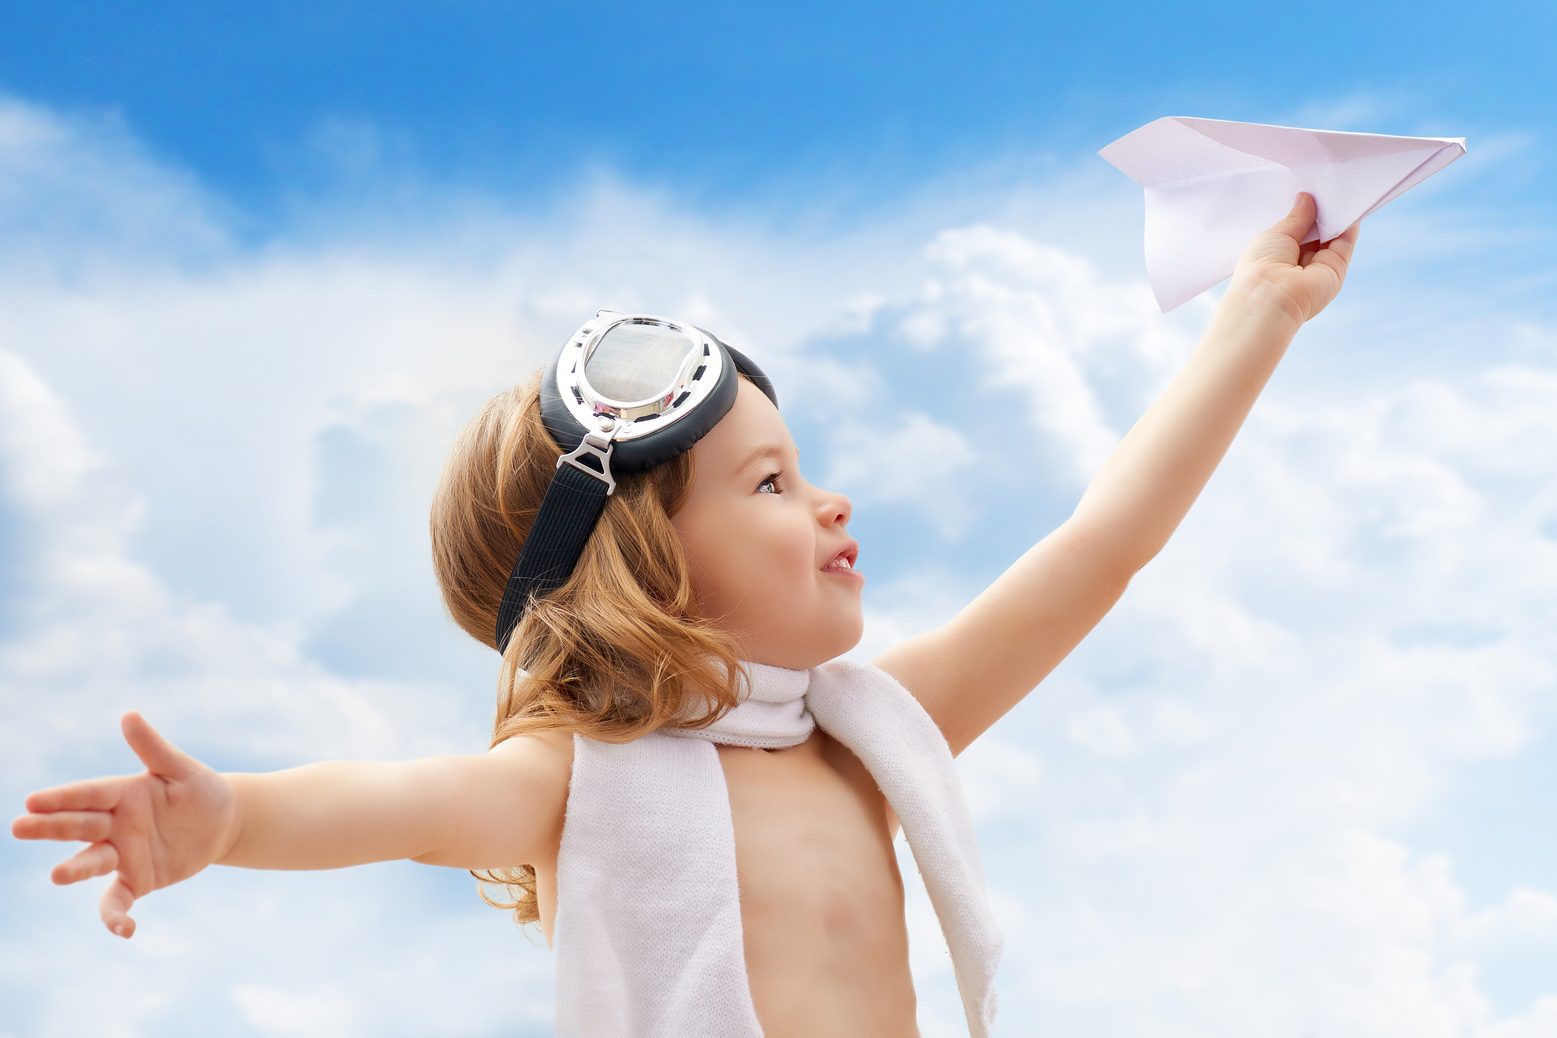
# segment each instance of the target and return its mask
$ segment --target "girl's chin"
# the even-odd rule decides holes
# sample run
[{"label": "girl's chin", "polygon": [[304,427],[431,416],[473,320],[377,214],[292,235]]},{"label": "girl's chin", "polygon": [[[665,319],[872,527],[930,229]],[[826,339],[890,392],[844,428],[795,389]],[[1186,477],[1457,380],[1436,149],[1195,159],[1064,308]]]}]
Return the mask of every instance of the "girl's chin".
[{"label": "girl's chin", "polygon": [[863,618],[857,619],[845,629],[834,628],[813,638],[805,638],[778,644],[750,645],[742,657],[750,662],[796,670],[807,670],[824,664],[855,648],[863,636]]}]

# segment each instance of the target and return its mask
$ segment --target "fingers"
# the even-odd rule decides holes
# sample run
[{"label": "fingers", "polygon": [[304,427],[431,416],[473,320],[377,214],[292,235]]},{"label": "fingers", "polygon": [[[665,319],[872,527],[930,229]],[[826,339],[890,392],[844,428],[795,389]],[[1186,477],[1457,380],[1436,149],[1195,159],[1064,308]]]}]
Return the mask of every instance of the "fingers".
[{"label": "fingers", "polygon": [[41,839],[95,843],[108,838],[112,827],[112,816],[105,812],[60,811],[46,814],[29,814],[16,819],[12,825],[12,835],[20,839]]},{"label": "fingers", "polygon": [[1353,225],[1340,235],[1319,247],[1310,260],[1305,261],[1305,267],[1318,268],[1330,271],[1339,281],[1344,282],[1360,231],[1360,222]]},{"label": "fingers", "polygon": [[121,726],[125,739],[137,756],[152,774],[175,780],[186,777],[198,767],[197,763],[160,735],[138,712],[130,711],[122,717]]},{"label": "fingers", "polygon": [[40,814],[62,811],[111,811],[120,801],[124,779],[111,777],[80,781],[30,794],[23,803],[29,812]]},{"label": "fingers", "polygon": [[118,853],[112,844],[102,842],[93,844],[51,870],[51,880],[58,885],[66,885],[106,874],[115,870],[119,863]]},{"label": "fingers", "polygon": [[134,895],[121,878],[116,877],[114,881],[105,891],[100,901],[100,916],[109,930],[118,936],[128,938],[132,936],[136,927],[135,921],[127,914],[135,899]]},{"label": "fingers", "polygon": [[1291,211],[1273,226],[1270,230],[1291,238],[1295,242],[1301,243],[1313,226],[1317,212],[1316,203],[1310,194],[1304,192],[1298,194]]},{"label": "fingers", "polygon": [[1349,264],[1355,249],[1360,233],[1360,221],[1353,224],[1339,236],[1326,243],[1325,248],[1332,252],[1345,263]]}]

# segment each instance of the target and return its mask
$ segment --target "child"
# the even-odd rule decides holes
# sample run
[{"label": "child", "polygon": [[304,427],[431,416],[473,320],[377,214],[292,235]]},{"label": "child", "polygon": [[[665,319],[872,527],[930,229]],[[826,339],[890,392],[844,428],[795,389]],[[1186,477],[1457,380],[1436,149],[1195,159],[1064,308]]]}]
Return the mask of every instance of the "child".
[{"label": "child", "polygon": [[[217,863],[258,868],[332,868],[399,857],[463,868],[512,885],[518,918],[538,922],[557,951],[559,1035],[915,1035],[902,888],[891,844],[901,822],[948,937],[972,1034],[987,1034],[994,1008],[989,983],[999,952],[951,759],[1028,693],[1104,615],[1176,527],[1214,469],[1296,331],[1339,292],[1358,229],[1323,245],[1300,246],[1316,210],[1301,194],[1289,215],[1250,244],[1193,357],[1107,460],[1068,519],[945,626],[891,648],[868,667],[827,662],[857,644],[863,621],[848,500],[805,483],[769,383],[747,359],[687,325],[604,314],[583,328],[542,382],[494,398],[456,443],[433,508],[433,552],[446,604],[467,632],[504,651],[497,723],[489,753],[398,763],[322,763],[266,775],[219,775],[174,748],[133,712],[122,726],[146,773],[77,783],[30,795],[15,836],[89,843],[52,872],[59,884],[117,872],[102,899],[101,917],[114,934],[132,936],[132,901]],[[679,382],[641,411],[600,401],[648,401],[667,356]]]}]

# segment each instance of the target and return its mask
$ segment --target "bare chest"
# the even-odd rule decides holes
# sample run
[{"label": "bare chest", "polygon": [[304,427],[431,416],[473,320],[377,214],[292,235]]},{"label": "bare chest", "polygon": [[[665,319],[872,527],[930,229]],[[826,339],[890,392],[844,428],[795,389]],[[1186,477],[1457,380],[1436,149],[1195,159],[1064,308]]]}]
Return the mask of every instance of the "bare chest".
[{"label": "bare chest", "polygon": [[786,1034],[915,1035],[901,879],[892,846],[887,805],[867,771],[849,751],[820,733],[800,746],[778,752],[720,746],[719,753],[728,788],[735,839],[745,950],[753,998],[766,1033],[774,1038]]},{"label": "bare chest", "polygon": [[[916,1005],[910,972],[902,883],[893,849],[888,806],[868,772],[847,749],[819,733],[800,746],[776,752],[719,746],[733,823],[745,959],[753,1002],[767,1038],[916,1037]],[[556,902],[556,859],[536,863],[541,921],[549,942],[553,933]]]}]

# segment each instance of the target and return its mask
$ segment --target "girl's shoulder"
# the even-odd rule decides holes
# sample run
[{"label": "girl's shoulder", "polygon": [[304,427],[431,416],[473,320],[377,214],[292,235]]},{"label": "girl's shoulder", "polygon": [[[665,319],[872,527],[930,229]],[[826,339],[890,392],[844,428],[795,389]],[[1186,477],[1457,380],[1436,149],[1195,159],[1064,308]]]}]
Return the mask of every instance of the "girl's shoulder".
[{"label": "girl's shoulder", "polygon": [[491,747],[491,753],[521,756],[537,756],[572,761],[574,732],[570,729],[555,727],[515,733],[506,737]]},{"label": "girl's shoulder", "polygon": [[531,795],[546,792],[561,803],[565,799],[571,776],[574,753],[573,733],[568,729],[549,728],[513,734],[490,748],[488,757],[513,779],[530,788]]}]

